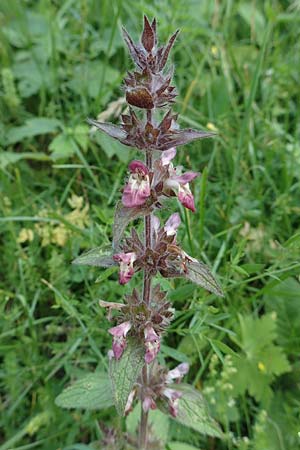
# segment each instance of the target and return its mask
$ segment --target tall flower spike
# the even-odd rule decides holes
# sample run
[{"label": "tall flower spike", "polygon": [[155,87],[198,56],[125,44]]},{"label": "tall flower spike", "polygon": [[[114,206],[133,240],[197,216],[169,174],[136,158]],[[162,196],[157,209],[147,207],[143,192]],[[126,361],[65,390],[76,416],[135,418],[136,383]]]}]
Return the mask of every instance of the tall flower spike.
[{"label": "tall flower spike", "polygon": [[[122,193],[122,202],[118,205],[115,217],[114,235],[120,234],[114,241],[115,254],[103,255],[99,249],[95,249],[76,259],[76,263],[107,267],[119,262],[119,282],[123,285],[129,282],[135,272],[143,271],[143,292],[140,296],[134,288],[132,295],[125,295],[124,304],[101,301],[100,305],[107,309],[109,319],[113,318],[112,310],[118,324],[108,330],[113,337],[112,349],[109,354],[112,379],[116,372],[121,381],[112,385],[117,409],[124,415],[132,410],[134,399],[138,398],[142,403],[139,438],[135,446],[139,448],[150,448],[150,433],[147,429],[148,412],[161,404],[168,407],[173,418],[178,415],[181,397],[185,395],[183,387],[178,385],[190,367],[184,362],[171,370],[161,366],[155,360],[160,349],[161,338],[174,316],[174,310],[166,299],[166,292],[162,291],[159,285],[153,286],[152,278],[158,273],[165,278],[183,277],[217,295],[222,296],[222,290],[208,267],[190,256],[182,249],[177,241],[177,230],[180,224],[180,215],[174,212],[163,226],[153,212],[164,206],[163,197],[176,197],[188,209],[195,211],[194,199],[189,184],[199,174],[191,171],[184,172],[182,167],[173,165],[177,147],[199,139],[210,137],[216,133],[180,128],[177,122],[178,116],[170,108],[177,94],[176,89],[172,86],[173,66],[166,68],[169,55],[178,34],[177,30],[165,45],[158,45],[156,19],[150,22],[145,15],[143,29],[139,42],[135,43],[124,28],[123,35],[135,66],[124,78],[124,91],[130,112],[121,115],[122,123],[118,125],[87,119],[91,125],[127,146],[134,147],[145,152],[145,162],[134,160],[129,165],[129,176]],[[140,360],[144,357],[145,363],[141,373],[136,375],[135,370],[127,370],[137,358],[129,352],[123,354],[127,344],[127,336],[130,331],[131,344],[138,347]],[[120,240],[129,222],[144,216],[144,231],[140,236],[134,227],[131,234]],[[158,114],[157,108],[169,107],[163,114]]]}]

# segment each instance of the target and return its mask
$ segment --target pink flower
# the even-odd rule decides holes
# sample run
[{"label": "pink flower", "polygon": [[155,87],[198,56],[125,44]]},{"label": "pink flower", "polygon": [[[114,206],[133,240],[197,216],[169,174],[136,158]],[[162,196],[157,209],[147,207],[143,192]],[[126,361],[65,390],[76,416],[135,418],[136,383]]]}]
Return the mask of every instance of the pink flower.
[{"label": "pink flower", "polygon": [[166,379],[167,384],[168,383],[172,383],[174,379],[178,379],[180,380],[184,375],[188,373],[189,369],[189,364],[187,363],[182,363],[172,370],[168,372]]},{"label": "pink flower", "polygon": [[140,206],[144,204],[147,199],[150,195],[150,190],[149,171],[147,167],[141,161],[135,160],[129,164],[130,176],[128,182],[125,186],[123,192],[122,198],[122,202],[125,207],[131,207]]},{"label": "pink flower", "polygon": [[157,408],[155,401],[150,396],[146,396],[143,401],[142,405],[144,412],[150,411],[148,410],[151,409],[153,410]]},{"label": "pink flower", "polygon": [[153,328],[153,327],[149,325],[145,328],[144,332],[145,338],[145,348],[146,346],[145,360],[147,364],[151,363],[155,358],[160,349],[160,338]]},{"label": "pink flower", "polygon": [[114,356],[117,360],[121,357],[126,346],[126,336],[132,326],[130,322],[129,321],[125,322],[124,322],[119,325],[112,328],[108,330],[109,332],[113,337],[113,350]]},{"label": "pink flower", "polygon": [[167,221],[164,227],[164,230],[167,234],[167,236],[171,236],[175,235],[179,226],[181,222],[180,217],[178,213],[175,213],[171,215]]},{"label": "pink flower", "polygon": [[178,413],[179,404],[179,400],[182,396],[183,395],[182,392],[177,391],[173,389],[166,388],[161,392],[168,398],[169,410],[170,413],[173,417],[177,417]]},{"label": "pink flower", "polygon": [[188,172],[181,174],[182,170],[182,166],[174,167],[171,161],[176,155],[176,149],[173,148],[169,150],[164,152],[161,158],[161,164],[164,166],[168,165],[168,172],[169,176],[165,182],[164,187],[174,192],[177,196],[180,202],[187,208],[195,212],[194,198],[189,186],[189,182],[199,175],[195,172]]},{"label": "pink flower", "polygon": [[136,259],[136,255],[133,251],[128,253],[121,253],[113,255],[113,259],[118,262],[119,262],[120,266],[119,279],[119,283],[122,285],[128,283],[134,274],[134,271],[133,264]]}]

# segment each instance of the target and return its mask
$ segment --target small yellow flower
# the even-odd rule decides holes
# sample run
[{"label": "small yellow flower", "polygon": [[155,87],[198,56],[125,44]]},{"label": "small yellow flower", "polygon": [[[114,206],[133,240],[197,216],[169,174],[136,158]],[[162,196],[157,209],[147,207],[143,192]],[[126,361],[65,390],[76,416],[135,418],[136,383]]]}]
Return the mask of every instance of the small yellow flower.
[{"label": "small yellow flower", "polygon": [[266,372],[266,368],[263,362],[259,362],[258,364],[258,368],[261,372],[265,373]]},{"label": "small yellow flower", "polygon": [[212,46],[211,48],[211,52],[214,57],[218,57],[218,48],[216,46]]},{"label": "small yellow flower", "polygon": [[77,196],[76,194],[72,194],[71,198],[68,199],[68,202],[72,209],[81,209],[83,207],[84,199],[82,196]]},{"label": "small yellow flower", "polygon": [[68,237],[68,231],[63,223],[55,227],[52,233],[51,242],[58,245],[58,246],[62,247],[66,244]]},{"label": "small yellow flower", "polygon": [[18,243],[24,243],[28,241],[30,242],[33,241],[34,237],[34,234],[32,230],[30,229],[23,228],[20,232],[18,237],[17,240]]},{"label": "small yellow flower", "polygon": [[218,132],[218,128],[213,124],[214,123],[208,122],[206,126],[207,128],[208,129],[215,132]]}]

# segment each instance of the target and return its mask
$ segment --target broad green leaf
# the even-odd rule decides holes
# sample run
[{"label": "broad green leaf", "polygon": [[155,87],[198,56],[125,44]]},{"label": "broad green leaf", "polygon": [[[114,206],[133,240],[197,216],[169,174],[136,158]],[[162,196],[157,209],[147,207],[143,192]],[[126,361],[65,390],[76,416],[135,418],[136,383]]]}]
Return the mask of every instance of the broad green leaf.
[{"label": "broad green leaf", "polygon": [[40,152],[35,153],[31,152],[16,153],[14,152],[7,151],[5,152],[0,153],[0,167],[1,169],[5,169],[8,165],[17,163],[19,161],[25,159],[43,161],[48,161],[49,157],[45,154]]},{"label": "broad green leaf", "polygon": [[13,144],[19,142],[26,138],[32,137],[37,135],[41,135],[56,132],[61,123],[57,119],[42,117],[36,117],[38,118],[33,118],[26,121],[25,125],[18,127],[14,127],[10,129],[7,135],[7,144]]},{"label": "broad green leaf", "polygon": [[101,267],[109,267],[117,264],[113,261],[111,249],[110,251],[106,248],[97,247],[86,252],[81,255],[71,262],[75,265],[87,265]]},{"label": "broad green leaf", "polygon": [[174,388],[183,392],[183,394],[179,401],[178,415],[174,420],[203,434],[216,437],[222,438],[223,434],[218,424],[210,415],[205,400],[199,391],[188,385],[182,384],[174,386]]},{"label": "broad green leaf", "polygon": [[112,138],[102,133],[96,132],[95,137],[96,141],[100,144],[103,150],[108,157],[111,158],[115,155],[119,158],[122,162],[127,163],[129,159],[130,155],[130,149],[126,146]]},{"label": "broad green leaf", "polygon": [[167,444],[167,450],[200,450],[197,446],[197,448],[188,444],[187,444],[180,442],[172,442]]},{"label": "broad green leaf", "polygon": [[299,332],[300,326],[300,314],[299,301],[300,283],[295,279],[290,277],[285,280],[281,281],[275,285],[273,279],[269,286],[266,286],[264,299],[264,303],[267,309],[273,316],[276,315],[276,323],[277,327],[278,341],[287,353],[293,355],[296,359],[300,352],[300,336]]},{"label": "broad green leaf", "polygon": [[115,404],[118,414],[124,415],[125,408],[128,397],[144,365],[144,353],[145,353],[143,344],[137,342],[132,339],[128,339],[126,348],[120,360],[112,358],[110,362],[110,376]]},{"label": "broad green leaf", "polygon": [[51,158],[56,161],[57,160],[67,158],[73,155],[75,151],[72,143],[72,139],[70,135],[64,133],[60,133],[53,139],[49,146],[49,150],[53,153],[51,153]]},{"label": "broad green leaf", "polygon": [[191,281],[197,284],[211,292],[219,296],[223,297],[224,295],[221,288],[212,274],[209,268],[203,263],[199,261],[196,262],[192,261],[187,264],[187,270],[184,276]]},{"label": "broad green leaf", "polygon": [[[165,443],[168,438],[169,426],[169,417],[158,409],[149,411],[148,422],[155,437],[163,443]],[[141,413],[141,403],[137,403],[132,412],[130,413],[126,419],[126,430],[133,435],[136,435],[140,419]]]},{"label": "broad green leaf", "polygon": [[89,130],[90,130],[88,126],[83,124],[84,125],[77,125],[74,130],[73,133],[74,138],[76,141],[84,151],[86,151],[88,147],[89,139]]},{"label": "broad green leaf", "polygon": [[68,387],[55,399],[55,404],[63,408],[77,408],[91,410],[95,410],[107,408],[113,405],[113,400],[109,378],[107,374],[101,373],[93,373],[95,374],[90,374],[83,378],[77,381],[72,386]]}]

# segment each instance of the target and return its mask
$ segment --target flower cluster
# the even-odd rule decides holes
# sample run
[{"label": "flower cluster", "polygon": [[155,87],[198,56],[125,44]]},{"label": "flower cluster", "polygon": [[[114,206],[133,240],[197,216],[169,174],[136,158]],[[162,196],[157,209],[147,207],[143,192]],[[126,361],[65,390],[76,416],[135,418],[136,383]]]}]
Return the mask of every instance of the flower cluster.
[{"label": "flower cluster", "polygon": [[173,213],[162,228],[159,219],[153,215],[153,236],[151,248],[145,246],[134,229],[132,229],[131,237],[124,239],[123,252],[114,255],[113,258],[120,265],[119,280],[120,284],[127,284],[135,273],[143,269],[153,276],[158,272],[163,276],[168,278],[173,277],[179,277],[186,273],[188,264],[192,262],[198,261],[185,253],[176,242],[177,230],[180,224],[180,217],[178,213]]},{"label": "flower cluster", "polygon": [[188,374],[189,367],[189,363],[182,363],[173,369],[169,371],[165,368],[155,363],[151,372],[151,376],[146,385],[138,382],[130,394],[126,405],[125,412],[127,414],[131,411],[134,400],[137,396],[141,401],[144,412],[147,412],[151,409],[155,409],[160,402],[167,403],[170,414],[174,417],[178,416],[179,400],[183,394],[175,385],[180,383],[184,375]]},{"label": "flower cluster", "polygon": [[108,319],[112,320],[112,310],[118,311],[117,320],[119,324],[114,327],[109,329],[109,333],[113,336],[112,354],[115,359],[120,359],[127,344],[127,335],[136,338],[140,341],[144,342],[145,352],[145,361],[148,365],[154,360],[160,348],[161,336],[168,326],[173,317],[174,311],[169,302],[166,301],[166,292],[160,290],[160,286],[156,285],[151,291],[151,300],[149,305],[141,300],[136,289],[134,289],[131,295],[125,296],[125,303],[117,303],[100,301],[100,306],[108,309]]},{"label": "flower cluster", "polygon": [[154,170],[150,171],[146,165],[140,161],[132,161],[129,165],[130,175],[128,181],[123,190],[122,202],[125,207],[135,207],[145,205],[149,206],[154,203],[158,204],[160,196],[167,196],[165,197],[177,196],[182,205],[194,212],[195,211],[194,198],[189,186],[190,182],[200,174],[193,172],[182,173],[183,169],[182,166],[174,167],[172,161],[176,154],[176,148],[171,148],[163,153],[159,159],[154,162]]}]

